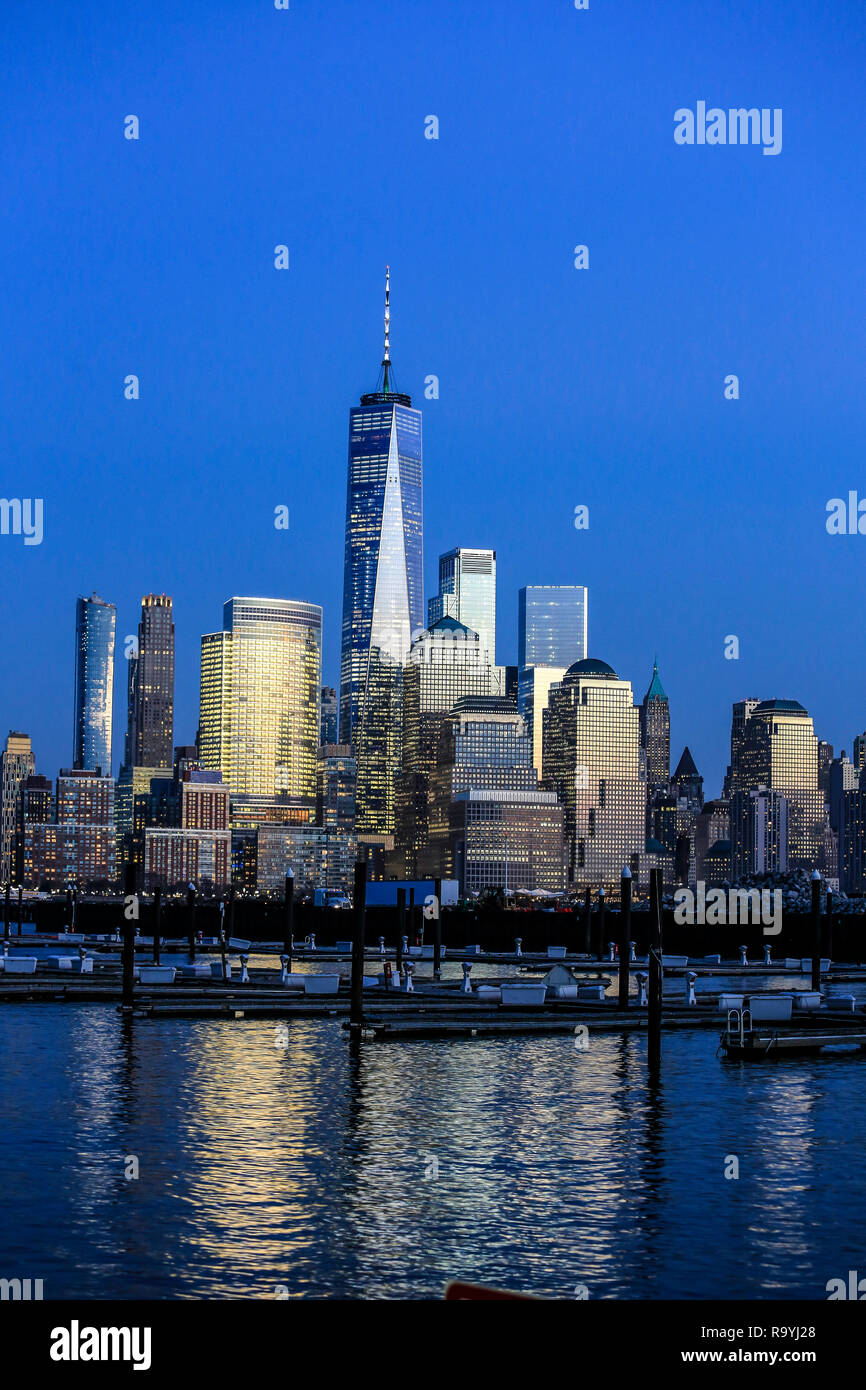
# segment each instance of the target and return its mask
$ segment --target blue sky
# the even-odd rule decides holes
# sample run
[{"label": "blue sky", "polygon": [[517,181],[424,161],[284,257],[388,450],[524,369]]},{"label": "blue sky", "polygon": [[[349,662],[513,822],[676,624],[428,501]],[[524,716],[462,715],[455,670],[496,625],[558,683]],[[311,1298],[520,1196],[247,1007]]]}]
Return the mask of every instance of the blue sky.
[{"label": "blue sky", "polygon": [[[866,536],[827,536],[826,501],[865,486],[864,441],[864,73],[866,12],[858,1],[736,0],[706,8],[684,0],[517,3],[293,0],[287,13],[265,0],[35,6],[6,0],[0,61],[3,218],[0,224],[0,402],[5,438],[0,494],[45,499],[44,543],[1,536],[0,729],[28,729],[46,774],[71,760],[74,597],[95,589],[118,605],[118,637],[135,630],[141,594],[153,589],[174,595],[177,632],[176,742],[192,741],[197,724],[199,636],[220,626],[223,600],[245,592],[309,599],[325,607],[324,681],[338,682],[348,408],[377,381],[384,263],[392,264],[392,351],[397,383],[425,412],[425,575],[433,593],[438,553],[456,544],[496,547],[499,560],[498,660],[516,660],[517,589],[524,583],[586,583],[590,590],[590,648],[645,692],[656,650],[672,709],[674,760],[687,741],[713,795],[726,765],[731,701],[749,695],[800,699],[838,750],[866,726],[860,611]],[[673,111],[698,102],[783,109],[783,152],[767,158],[758,147],[678,147]],[[118,654],[114,766],[123,750],[125,674]],[[274,270],[274,245],[290,247],[290,270]],[[574,270],[574,245],[589,245],[590,269]],[[124,400],[126,374],[140,376],[141,399]],[[590,506],[590,530],[574,530],[574,507]],[[440,400],[423,400],[426,375],[439,375]],[[272,527],[277,504],[290,507],[289,532]],[[126,115],[140,117],[140,140],[123,139]],[[740,637],[740,660],[724,660],[726,635]],[[724,400],[727,374],[739,375],[740,400]],[[439,117],[439,141],[423,138],[427,115]]]}]

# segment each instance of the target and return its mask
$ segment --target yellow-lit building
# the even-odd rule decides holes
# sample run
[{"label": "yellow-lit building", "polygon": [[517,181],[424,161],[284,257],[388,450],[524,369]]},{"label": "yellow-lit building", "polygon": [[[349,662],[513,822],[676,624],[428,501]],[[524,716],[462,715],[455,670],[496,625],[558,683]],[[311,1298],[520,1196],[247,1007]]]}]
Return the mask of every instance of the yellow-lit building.
[{"label": "yellow-lit building", "polygon": [[569,853],[569,882],[571,886],[617,885],[626,865],[638,881],[646,878],[645,833],[646,784],[641,772],[639,709],[634,705],[632,687],[604,661],[585,659],[571,665],[560,682],[549,687],[548,706],[543,716],[543,766],[545,782],[554,788],[565,811],[565,830]]},{"label": "yellow-lit building", "polygon": [[735,772],[736,784],[744,790],[753,790],[762,786],[784,795],[788,801],[788,863],[791,868],[826,868],[825,829],[827,819],[824,794],[818,783],[818,741],[811,717],[802,705],[793,700],[770,700],[755,704],[746,717]]},{"label": "yellow-lit building", "polygon": [[318,605],[291,600],[236,596],[225,603],[223,631],[202,636],[199,740],[201,766],[208,770],[219,770],[232,793],[243,796],[316,798],[316,753],[319,742],[322,609]]}]

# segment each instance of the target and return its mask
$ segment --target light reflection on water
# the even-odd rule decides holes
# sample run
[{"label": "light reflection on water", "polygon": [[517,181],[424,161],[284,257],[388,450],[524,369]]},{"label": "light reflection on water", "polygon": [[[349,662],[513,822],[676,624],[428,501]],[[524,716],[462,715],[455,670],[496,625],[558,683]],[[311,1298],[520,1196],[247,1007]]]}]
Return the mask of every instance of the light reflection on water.
[{"label": "light reflection on water", "polygon": [[[866,1266],[860,1154],[866,1122],[866,1058],[846,1057],[746,1066],[720,1062],[715,1030],[665,1035],[661,1084],[648,1088],[644,1038],[593,1035],[584,1053],[566,1036],[366,1045],[354,1060],[338,1021],[293,1020],[286,1049],[276,1047],[273,1020],[121,1020],[109,1007],[46,1005],[6,1006],[0,1013],[0,1162],[7,1201],[0,1236],[0,1276],[43,1277],[47,1297],[273,1297],[277,1284],[308,1297],[438,1297],[448,1277],[462,1277],[566,1298],[584,1283],[592,1297],[825,1297],[826,1280]],[[724,1179],[726,1155],[739,1157],[740,1179]],[[124,1180],[124,1158],[138,1157],[139,1180]]]}]

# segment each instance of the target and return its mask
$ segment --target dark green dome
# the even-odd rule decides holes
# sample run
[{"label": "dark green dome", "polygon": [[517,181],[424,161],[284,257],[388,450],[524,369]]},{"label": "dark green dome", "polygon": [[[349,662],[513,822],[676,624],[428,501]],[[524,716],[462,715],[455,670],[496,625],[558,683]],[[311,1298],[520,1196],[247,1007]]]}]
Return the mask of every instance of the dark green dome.
[{"label": "dark green dome", "polygon": [[609,664],[601,660],[588,658],[571,664],[566,673],[566,677],[579,677],[583,676],[613,679],[618,679],[616,672]]}]

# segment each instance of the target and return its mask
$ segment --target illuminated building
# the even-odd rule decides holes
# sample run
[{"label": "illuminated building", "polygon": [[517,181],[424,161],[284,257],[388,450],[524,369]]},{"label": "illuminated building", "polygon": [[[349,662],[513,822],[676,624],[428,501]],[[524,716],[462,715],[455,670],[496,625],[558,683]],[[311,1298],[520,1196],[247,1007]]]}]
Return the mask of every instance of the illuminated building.
[{"label": "illuminated building", "polygon": [[792,700],[770,700],[757,703],[747,717],[732,769],[736,778],[735,789],[749,791],[762,787],[784,794],[788,801],[788,854],[790,868],[825,868],[825,838],[826,816],[824,795],[818,784],[817,738],[814,732],[812,719],[802,705]]},{"label": "illuminated building", "polygon": [[5,748],[0,756],[0,882],[15,882],[17,858],[16,853],[16,836],[19,814],[21,789],[23,782],[35,772],[35,760],[29,735],[10,730]]},{"label": "illuminated building", "polygon": [[461,893],[472,894],[490,888],[559,892],[565,887],[564,868],[563,813],[553,793],[539,790],[530,741],[522,718],[507,698],[467,695],[457,700],[451,713],[441,722],[439,751],[430,779],[428,845],[418,854],[419,875],[458,879]]},{"label": "illuminated building", "polygon": [[63,887],[72,884],[82,887],[107,887],[115,881],[116,873],[114,807],[114,780],[90,770],[64,769],[58,775],[54,799],[45,797],[45,788],[41,786],[33,788],[39,795],[34,807],[28,807],[28,816],[36,806],[50,808],[50,821],[24,820],[23,827],[22,855],[24,867],[23,886],[36,887],[42,886]]},{"label": "illuminated building", "polygon": [[442,617],[414,640],[403,674],[402,746],[402,769],[396,783],[395,856],[393,867],[399,877],[415,878],[417,871],[417,856],[427,842],[429,778],[435,766],[443,722],[457,700],[466,695],[492,696],[501,694],[501,672],[491,666],[489,649],[482,645],[479,635],[452,617]]},{"label": "illuminated building", "polygon": [[175,647],[175,631],[172,616],[172,598],[162,594],[149,594],[142,599],[141,616],[138,629],[138,652],[130,660],[128,700],[129,716],[126,746],[125,765],[169,770],[172,766]]},{"label": "illuminated building", "polygon": [[354,831],[356,810],[356,765],[350,745],[326,744],[319,748],[317,756],[316,822],[318,826],[341,830],[350,833]]},{"label": "illuminated building", "polygon": [[233,796],[274,800],[299,797],[313,807],[316,788],[316,757],[320,731],[321,645],[322,611],[318,605],[292,600],[235,596],[224,604],[223,631],[202,636],[200,701],[199,756],[203,769],[220,771]]},{"label": "illuminated building", "polygon": [[618,677],[615,671],[604,661],[588,659],[573,663],[559,684],[551,687],[544,719],[544,778],[555,790],[564,809],[570,885],[618,885],[623,867],[628,866],[637,881],[645,877],[646,784],[641,775],[639,709],[634,706],[631,683]]},{"label": "illuminated building", "polygon": [[76,602],[76,634],[74,682],[75,708],[73,768],[78,770],[100,771],[106,777],[111,774],[112,711],[116,614],[115,606],[102,600],[95,592],[89,600],[79,596]]},{"label": "illuminated building", "polygon": [[411,398],[393,390],[390,350],[389,282],[386,278],[385,346],[379,390],[361,396],[361,406],[351,409],[348,462],[340,701],[340,742],[353,744],[357,761],[357,821],[359,830],[381,835],[392,832],[394,820],[394,779],[400,763],[401,673],[410,649],[412,635],[423,627],[422,516],[422,440],[421,413],[411,408]]},{"label": "illuminated building", "polygon": [[772,872],[785,872],[788,868],[788,840],[789,806],[787,797],[764,786],[747,791],[739,790],[732,795],[730,810],[731,844],[731,873],[734,881],[750,875]]},{"label": "illuminated building", "polygon": [[260,894],[283,894],[287,869],[291,869],[294,877],[296,895],[308,896],[317,888],[348,893],[353,883],[356,848],[354,835],[327,827],[313,826],[297,827],[262,825],[256,831],[256,891]]},{"label": "illuminated building", "polygon": [[588,592],[586,586],[525,586],[518,591],[518,667],[539,666],[567,667],[587,656]]},{"label": "illuminated building", "polygon": [[670,714],[668,698],[660,681],[657,662],[654,663],[652,680],[640,708],[640,723],[641,745],[646,755],[646,776],[648,797],[658,791],[667,792],[670,775]]},{"label": "illuminated building", "polygon": [[453,618],[470,630],[478,634],[482,648],[487,652],[490,665],[495,665],[496,577],[496,551],[487,549],[473,549],[458,547],[439,557],[439,594],[428,601],[428,628],[433,629],[441,618]]}]

